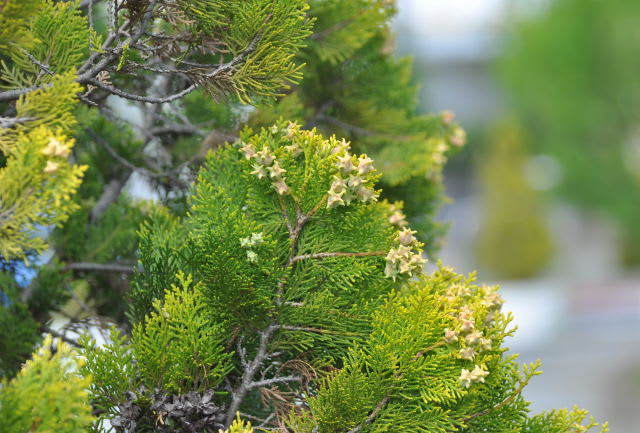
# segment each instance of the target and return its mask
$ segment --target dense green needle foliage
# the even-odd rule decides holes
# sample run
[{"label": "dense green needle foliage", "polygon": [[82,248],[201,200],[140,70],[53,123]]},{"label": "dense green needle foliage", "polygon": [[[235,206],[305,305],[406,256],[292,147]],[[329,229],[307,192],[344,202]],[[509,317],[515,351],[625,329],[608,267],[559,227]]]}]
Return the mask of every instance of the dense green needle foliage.
[{"label": "dense green needle foliage", "polygon": [[82,361],[64,342],[57,345],[54,352],[50,349],[51,339],[47,337],[42,348],[24,366],[15,379],[8,382],[4,380],[0,386],[0,430],[7,433],[21,433],[25,432],[42,433],[56,432],[67,433],[81,433],[87,431],[94,419],[87,399],[88,387],[91,382],[90,378],[81,376],[77,370]]},{"label": "dense green needle foliage", "polygon": [[[432,274],[422,274],[421,245],[396,205],[378,201],[374,183],[379,176],[367,155],[353,156],[348,142],[301,129],[298,124],[283,121],[255,133],[247,128],[236,142],[210,153],[193,190],[187,215],[181,219],[159,216],[142,230],[141,268],[131,294],[134,327],[129,344],[116,333],[113,344],[98,348],[88,339],[84,339],[85,371],[95,379],[90,395],[102,422],[110,420],[118,431],[191,431],[184,418],[203,420],[202,431],[229,428],[238,414],[260,428],[303,433],[410,431],[429,432],[549,432],[586,431],[598,423],[582,424],[584,412],[555,412],[531,417],[521,391],[537,372],[538,363],[520,368],[504,346],[504,339],[512,334],[510,315],[501,312],[503,301],[495,287],[474,285],[474,276],[464,277],[443,266]],[[173,271],[152,272],[165,262]]]},{"label": "dense green needle foliage", "polygon": [[[521,390],[537,372],[537,363],[520,369],[503,344],[512,331],[495,287],[479,286],[445,266],[425,275],[426,256],[434,255],[441,230],[432,215],[442,196],[441,173],[448,158],[466,139],[450,112],[428,117],[417,112],[410,60],[394,58],[388,21],[396,9],[391,0],[152,0],[100,1],[6,0],[0,4],[0,296],[0,431],[49,432],[188,433],[274,431],[307,433],[420,431],[565,433],[590,429],[581,410],[531,416]],[[87,332],[78,340],[66,333],[69,328],[103,332],[106,322],[114,326],[102,345]],[[30,360],[21,365],[46,332],[79,347],[80,355],[46,337]],[[67,321],[61,333],[52,329],[51,320]]]}]

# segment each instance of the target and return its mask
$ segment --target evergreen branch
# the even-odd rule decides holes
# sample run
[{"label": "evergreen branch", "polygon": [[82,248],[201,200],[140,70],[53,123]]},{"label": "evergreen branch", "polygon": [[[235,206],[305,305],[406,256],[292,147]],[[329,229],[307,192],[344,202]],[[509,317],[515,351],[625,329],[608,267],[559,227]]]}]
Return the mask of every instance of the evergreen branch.
[{"label": "evergreen branch", "polygon": [[[384,396],[369,415],[365,421],[351,429],[346,433],[359,433],[363,427],[372,423],[381,411],[391,399],[391,395],[387,394],[385,397]],[[426,353],[434,349],[443,345],[444,341],[441,340],[426,348],[416,353],[416,354],[412,359],[412,361],[416,361]],[[403,375],[399,372],[395,374],[395,379],[400,379]]]},{"label": "evergreen branch", "polygon": [[290,217],[289,217],[285,202],[284,203],[284,198],[280,195],[278,193],[278,200],[281,211],[282,216],[284,220],[288,231],[290,235],[290,239],[293,235],[294,233],[294,228],[291,223]]},{"label": "evergreen branch", "polygon": [[134,267],[130,265],[125,265],[113,263],[109,264],[79,262],[77,263],[72,263],[66,264],[63,268],[63,270],[86,271],[110,272],[123,273],[134,273]]},{"label": "evergreen branch", "polygon": [[365,425],[368,425],[372,423],[384,407],[390,400],[390,396],[385,396],[376,406],[363,423],[359,424],[346,433],[359,433]]},{"label": "evergreen branch", "polygon": [[12,101],[17,99],[21,96],[33,91],[38,90],[43,88],[43,86],[31,86],[26,88],[14,89],[2,92],[0,92],[0,102],[7,102]]},{"label": "evergreen branch", "polygon": [[[102,82],[94,78],[97,73],[107,67],[106,63],[103,68],[99,70],[94,69],[78,77],[77,81],[82,84],[91,84],[114,95],[122,97],[133,101],[156,104],[161,104],[173,101],[182,98],[195,90],[198,86],[194,83],[181,91],[174,94],[163,97],[151,97],[132,94],[119,89]],[[241,62],[245,60],[247,56],[255,50],[262,31],[258,31],[249,45],[238,55],[228,62],[220,65],[214,70],[203,75],[203,78],[210,79],[214,79],[218,76],[230,71]],[[92,75],[88,73],[95,71]],[[131,40],[135,39],[132,36]]]},{"label": "evergreen branch", "polygon": [[48,66],[37,60],[35,57],[25,50],[21,48],[20,50],[29,58],[29,60],[37,66],[44,72],[49,75],[53,76],[54,72],[50,70]]},{"label": "evergreen branch", "polygon": [[388,253],[384,251],[376,251],[374,252],[324,252],[320,253],[299,255],[292,258],[290,262],[293,263],[304,260],[309,259],[316,259],[336,257],[358,257],[379,256],[383,256]]},{"label": "evergreen branch", "polygon": [[207,135],[205,131],[192,124],[181,124],[176,123],[153,128],[152,128],[147,132],[153,136],[173,134],[182,135],[195,135],[203,137]]},{"label": "evergreen branch", "polygon": [[193,84],[179,92],[163,97],[156,97],[142,96],[130,93],[124,91],[104,83],[94,78],[87,78],[80,81],[83,84],[89,84],[106,91],[114,95],[122,97],[133,101],[156,104],[168,103],[181,98],[196,90],[197,86]]},{"label": "evergreen branch", "polygon": [[508,397],[495,406],[487,408],[479,412],[473,414],[463,419],[461,423],[465,423],[474,419],[480,417],[484,416],[490,413],[501,409],[511,403],[517,396],[521,394],[524,388],[528,383],[531,376],[526,377],[519,381],[518,386]]},{"label": "evergreen branch", "polygon": [[[273,335],[281,326],[272,322],[265,330],[259,332],[260,340],[258,351],[253,360],[246,365],[239,387],[232,394],[232,401],[227,412],[226,425],[230,426],[236,413],[250,388],[253,379],[258,369],[269,356],[267,349],[270,340]],[[287,263],[290,265],[297,249],[297,243],[300,233],[306,224],[321,207],[325,200],[321,200],[308,214],[303,214],[300,208],[296,204],[296,226],[292,227],[283,198],[278,195],[280,205],[282,214],[290,234],[290,238],[292,242],[290,256]],[[285,286],[286,284],[285,280],[281,280],[278,284],[276,299],[276,304],[281,305]]]}]

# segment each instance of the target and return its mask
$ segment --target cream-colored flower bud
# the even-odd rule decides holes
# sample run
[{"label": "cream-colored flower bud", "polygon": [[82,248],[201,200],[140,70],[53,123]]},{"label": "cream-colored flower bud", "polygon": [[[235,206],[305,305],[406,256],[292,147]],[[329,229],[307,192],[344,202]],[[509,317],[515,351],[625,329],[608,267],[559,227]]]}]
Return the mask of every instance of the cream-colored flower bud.
[{"label": "cream-colored flower bud", "polygon": [[286,171],[285,169],[281,168],[278,162],[279,161],[275,161],[273,165],[267,168],[269,172],[271,178],[279,179]]},{"label": "cream-colored flower bud", "polygon": [[373,160],[370,158],[365,154],[361,156],[360,156],[358,160],[358,167],[357,165],[358,174],[363,175],[367,174],[368,173],[373,170]]},{"label": "cream-colored flower bud", "polygon": [[467,137],[466,132],[461,128],[460,127],[456,127],[451,137],[450,138],[451,143],[455,146],[458,147],[462,147],[465,143],[466,145]]},{"label": "cream-colored flower bud", "polygon": [[403,226],[407,225],[407,223],[405,215],[400,211],[396,211],[389,217],[389,221],[391,224],[403,227]]},{"label": "cream-colored flower bud", "polygon": [[486,338],[481,338],[479,341],[479,348],[481,352],[483,352],[488,351],[492,349],[492,342],[490,339]]},{"label": "cream-colored flower bud", "polygon": [[377,198],[377,194],[372,188],[368,188],[363,186],[360,186],[356,191],[357,196],[359,200],[360,201],[364,203],[371,201],[375,201]]},{"label": "cream-colored flower bud", "polygon": [[59,165],[57,162],[51,161],[47,161],[47,163],[43,171],[44,173],[49,174],[53,173],[57,171],[59,167]]},{"label": "cream-colored flower bud", "polygon": [[459,353],[461,359],[468,360],[473,360],[476,354],[476,350],[471,347],[467,347],[462,349],[461,349]]},{"label": "cream-colored flower bud", "polygon": [[267,173],[265,169],[262,165],[257,164],[253,164],[253,166],[254,170],[250,173],[255,175],[260,179],[267,177]]},{"label": "cream-colored flower bud", "polygon": [[256,155],[256,152],[254,147],[249,143],[244,143],[244,145],[239,149],[243,152],[246,159],[250,159]]},{"label": "cream-colored flower bud", "polygon": [[344,193],[346,189],[346,185],[345,181],[341,178],[336,176],[333,181],[329,190],[337,194],[342,194]]},{"label": "cream-colored flower bud", "polygon": [[248,250],[246,253],[247,256],[247,260],[252,263],[257,263],[258,259],[258,255],[253,251],[252,250]]},{"label": "cream-colored flower bud", "polygon": [[450,125],[455,119],[455,115],[452,111],[448,110],[444,110],[441,112],[441,116],[443,121],[446,125]]},{"label": "cream-colored flower bud", "polygon": [[459,336],[457,331],[447,328],[445,328],[444,337],[445,342],[449,344],[453,343],[458,341]]},{"label": "cream-colored flower bud", "polygon": [[397,238],[400,243],[400,244],[408,246],[409,245],[413,244],[416,240],[415,236],[414,236],[417,232],[408,228],[404,228],[404,229],[398,232],[398,238]]},{"label": "cream-colored flower bud", "polygon": [[278,194],[280,195],[284,195],[285,194],[289,191],[289,187],[288,186],[283,179],[279,179],[273,183],[273,186]]},{"label": "cream-colored flower bud", "polygon": [[475,364],[475,368],[471,371],[471,378],[473,383],[484,383],[485,379],[485,377],[490,373],[481,367]]},{"label": "cream-colored flower bud", "polygon": [[337,166],[340,171],[345,175],[346,175],[350,174],[353,169],[354,169],[352,160],[352,156],[347,153],[343,156],[338,158]]},{"label": "cream-colored flower bud", "polygon": [[51,137],[47,145],[47,146],[40,152],[46,156],[53,156],[57,153],[58,149],[61,144],[56,138],[52,137]]},{"label": "cream-colored flower bud", "polygon": [[461,372],[461,376],[460,374],[459,380],[462,386],[466,387],[464,388],[469,388],[471,385],[473,381],[473,377],[470,371],[466,369],[462,369]]},{"label": "cream-colored flower bud", "polygon": [[474,345],[479,342],[482,337],[482,333],[478,331],[474,331],[465,336],[465,340],[468,345]]},{"label": "cream-colored flower bud", "polygon": [[475,326],[475,325],[473,320],[462,320],[460,326],[460,328],[461,332],[465,334],[470,332],[474,330]]},{"label": "cream-colored flower bud", "polygon": [[270,153],[269,149],[265,146],[262,150],[256,153],[255,158],[257,162],[265,166],[270,166],[274,159],[274,156]]},{"label": "cream-colored flower bud", "polygon": [[343,196],[344,192],[340,193],[337,193],[333,191],[329,191],[327,202],[327,207],[330,208],[336,207],[340,205],[344,205],[345,204],[343,199],[342,198],[342,194]]}]

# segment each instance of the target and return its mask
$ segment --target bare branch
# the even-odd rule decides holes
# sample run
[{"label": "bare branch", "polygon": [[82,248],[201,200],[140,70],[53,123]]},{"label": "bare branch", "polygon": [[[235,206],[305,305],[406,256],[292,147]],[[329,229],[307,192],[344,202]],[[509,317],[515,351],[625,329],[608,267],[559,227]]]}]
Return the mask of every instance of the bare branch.
[{"label": "bare branch", "polygon": [[142,96],[129,93],[108,85],[94,78],[88,78],[81,81],[84,84],[89,84],[106,91],[114,95],[122,97],[133,101],[156,104],[160,104],[174,101],[183,97],[194,91],[197,87],[194,83],[180,92],[164,97],[156,97]]},{"label": "bare branch", "polygon": [[121,176],[111,179],[104,189],[96,204],[92,208],[90,216],[92,222],[98,221],[106,211],[109,206],[117,200],[132,172],[129,170]]},{"label": "bare branch", "polygon": [[259,332],[260,340],[258,350],[254,358],[244,370],[239,386],[234,390],[232,400],[227,412],[226,426],[228,426],[232,423],[236,413],[249,390],[257,371],[267,357],[267,349],[271,338],[278,328],[278,325],[270,325],[264,330]]},{"label": "bare branch", "polygon": [[299,255],[291,258],[291,263],[293,263],[304,260],[309,259],[318,259],[336,257],[360,257],[379,256],[383,256],[388,253],[385,251],[377,251],[373,252],[324,252],[320,253]]},{"label": "bare branch", "polygon": [[33,117],[18,117],[14,118],[8,117],[0,117],[0,128],[10,128],[18,124],[27,122],[36,119]]},{"label": "bare branch", "polygon": [[134,266],[130,265],[117,264],[113,263],[111,264],[89,263],[80,262],[78,263],[72,263],[66,264],[63,268],[63,270],[88,271],[108,272],[125,273],[134,273]]},{"label": "bare branch", "polygon": [[268,386],[273,384],[293,382],[299,382],[303,379],[299,376],[285,376],[281,377],[278,377],[257,381],[250,383],[248,387],[251,389]]},{"label": "bare branch", "polygon": [[146,168],[137,166],[133,164],[125,158],[118,154],[109,144],[109,143],[92,130],[90,128],[86,128],[87,133],[92,136],[97,143],[106,149],[109,154],[120,163],[131,170],[139,173],[150,178],[162,178],[167,177],[173,180],[180,185],[184,187],[186,186],[185,182],[179,179],[178,175],[183,168],[192,161],[187,161],[174,169],[163,172],[154,172]]},{"label": "bare branch", "polygon": [[54,337],[58,338],[68,344],[77,348],[81,348],[80,344],[76,341],[68,337],[63,333],[61,333],[44,324],[40,327],[40,328],[43,333],[46,333],[50,334]]}]

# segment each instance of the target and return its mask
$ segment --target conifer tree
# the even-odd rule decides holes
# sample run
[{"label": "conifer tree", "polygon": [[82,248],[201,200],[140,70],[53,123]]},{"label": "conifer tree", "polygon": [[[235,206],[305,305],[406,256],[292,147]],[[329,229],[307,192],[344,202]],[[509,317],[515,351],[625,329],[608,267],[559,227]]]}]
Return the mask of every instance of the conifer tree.
[{"label": "conifer tree", "polygon": [[521,391],[538,372],[539,362],[520,368],[504,346],[512,317],[501,311],[503,301],[495,287],[474,285],[474,276],[463,276],[442,265],[431,275],[423,274],[422,245],[399,208],[380,198],[374,183],[380,176],[368,155],[354,155],[348,142],[301,129],[298,123],[283,121],[258,131],[244,130],[237,141],[209,154],[190,198],[188,214],[181,219],[159,214],[141,230],[141,271],[136,274],[131,299],[132,332],[129,340],[114,330],[111,344],[99,348],[88,338],[83,339],[84,371],[92,376],[91,400],[103,426],[108,420],[117,432],[198,432],[229,428],[237,418],[252,422],[256,431],[319,432],[371,432],[394,431],[448,432],[551,432],[586,431],[599,425],[592,420],[583,423],[586,413],[578,410],[531,416]]},{"label": "conifer tree", "polygon": [[[305,130],[316,126],[324,133],[348,137],[356,150],[381,160],[384,192],[391,201],[401,200],[429,255],[434,255],[443,229],[433,221],[433,214],[442,197],[441,170],[449,155],[464,143],[464,133],[453,121],[451,113],[426,117],[416,111],[416,90],[411,81],[411,60],[394,58],[388,21],[395,11],[394,3],[386,0],[254,1],[190,1],[158,0],[98,1],[8,0],[0,8],[0,54],[2,62],[0,80],[1,137],[16,150],[14,135],[41,124],[67,135],[53,137],[66,147],[38,153],[39,166],[15,160],[4,171],[21,182],[3,189],[2,208],[11,209],[15,202],[23,208],[11,222],[1,213],[2,262],[14,278],[15,259],[30,258],[30,271],[37,276],[12,299],[31,315],[24,323],[28,330],[35,319],[46,332],[51,310],[59,312],[68,301],[74,305],[70,327],[104,319],[126,324],[124,298],[138,254],[136,231],[144,219],[157,212],[184,213],[187,192],[206,152],[236,138],[243,125],[268,126],[281,117],[297,121]],[[127,191],[131,183],[148,185],[161,205],[133,199]],[[41,191],[25,185],[25,170],[39,174],[31,183],[43,189],[41,202],[18,200],[23,191]],[[54,257],[39,264],[39,253],[49,245]],[[30,110],[19,106],[45,92],[47,101],[32,101]],[[43,213],[44,201],[55,204],[55,213]],[[51,139],[42,137],[37,147],[43,151]],[[46,170],[56,167],[54,186]],[[133,114],[134,121],[126,121],[124,113]],[[31,351],[15,350],[24,358]],[[42,228],[59,224],[52,232]]]},{"label": "conifer tree", "polygon": [[[430,276],[423,273],[425,249],[433,248],[438,231],[430,217],[439,198],[441,169],[452,149],[464,143],[464,134],[449,113],[428,117],[417,114],[408,61],[392,58],[387,21],[395,7],[389,0],[154,0],[100,1],[6,0],[0,7],[2,175],[1,224],[3,262],[1,323],[17,337],[2,341],[2,376],[12,376],[42,331],[56,332],[47,326],[52,309],[68,315],[74,326],[99,312],[130,326],[113,329],[103,346],[86,334],[78,342],[61,333],[57,336],[79,346],[81,358],[63,344],[51,351],[49,337],[14,379],[4,379],[0,387],[0,413],[9,431],[89,431],[144,432],[248,432],[270,430],[297,432],[479,431],[582,432],[598,425],[577,409],[530,416],[521,390],[537,371],[535,363],[520,370],[502,342],[512,332],[498,292],[442,266]],[[160,199],[155,203],[135,201],[122,190],[133,174],[149,184]],[[38,262],[48,244],[55,258],[40,268],[25,289],[17,259]],[[42,237],[39,228],[66,221],[64,226]],[[409,227],[409,219],[423,229],[420,234]],[[124,122],[123,112],[141,120]],[[45,399],[28,398],[43,389]],[[375,169],[372,156],[380,159],[380,170]]]}]

